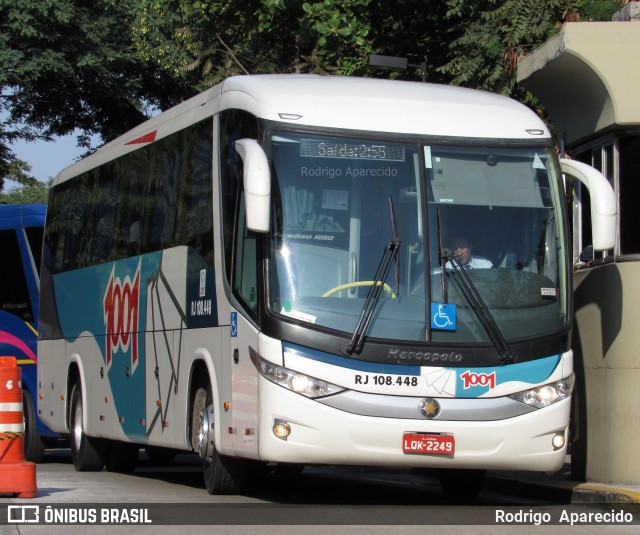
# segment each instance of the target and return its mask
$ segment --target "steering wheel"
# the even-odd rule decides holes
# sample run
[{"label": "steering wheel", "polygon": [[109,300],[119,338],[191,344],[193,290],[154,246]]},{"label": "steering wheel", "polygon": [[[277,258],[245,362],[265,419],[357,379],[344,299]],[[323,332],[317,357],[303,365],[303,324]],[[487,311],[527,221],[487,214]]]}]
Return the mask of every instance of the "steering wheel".
[{"label": "steering wheel", "polygon": [[[374,285],[374,281],[354,281],[356,282],[347,283],[333,288],[328,291],[321,296],[324,297],[328,297],[338,292],[343,290],[357,287],[370,286]],[[378,280],[378,285],[382,284],[384,290],[389,294],[391,298],[395,299],[396,295],[391,288],[387,283],[382,283]]]}]

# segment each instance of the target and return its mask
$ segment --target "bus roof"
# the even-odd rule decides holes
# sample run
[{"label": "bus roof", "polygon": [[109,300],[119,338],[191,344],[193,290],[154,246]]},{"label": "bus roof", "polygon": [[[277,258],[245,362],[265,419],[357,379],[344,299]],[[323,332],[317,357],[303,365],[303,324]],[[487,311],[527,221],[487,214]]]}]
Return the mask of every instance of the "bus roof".
[{"label": "bus roof", "polygon": [[0,229],[4,230],[13,228],[28,227],[44,226],[46,211],[46,204],[0,204]]},{"label": "bus roof", "polygon": [[283,121],[283,113],[301,117],[288,121],[294,124],[313,125],[358,130],[453,137],[515,139],[532,139],[527,130],[543,130],[544,135],[549,136],[547,129],[537,116],[525,106],[509,98],[488,92],[438,84],[351,77],[308,75],[263,75],[259,76],[241,76],[230,78],[223,83],[220,109],[241,107],[264,119]]},{"label": "bus roof", "polygon": [[219,111],[236,108],[245,110],[260,118],[286,123],[295,126],[314,126],[352,130],[458,138],[509,140],[537,140],[550,138],[550,133],[542,121],[528,108],[512,99],[488,92],[452,86],[415,82],[339,76],[278,74],[272,75],[249,75],[232,77],[184,102],[152,118],[107,144],[90,156],[63,170],[55,179],[54,185],[213,115]]}]

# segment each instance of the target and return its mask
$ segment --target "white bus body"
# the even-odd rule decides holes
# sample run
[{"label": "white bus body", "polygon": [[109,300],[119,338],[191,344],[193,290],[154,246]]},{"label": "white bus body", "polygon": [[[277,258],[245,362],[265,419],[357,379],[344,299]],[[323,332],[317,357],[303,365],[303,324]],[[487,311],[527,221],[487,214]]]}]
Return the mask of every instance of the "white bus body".
[{"label": "white bus body", "polygon": [[[572,382],[570,253],[560,167],[548,129],[529,109],[504,97],[466,89],[418,83],[307,75],[264,75],[234,77],[142,124],[58,175],[51,190],[42,267],[39,355],[40,417],[54,430],[70,434],[77,469],[131,470],[140,447],[198,451],[204,460],[205,482],[210,493],[239,491],[249,459],[271,463],[371,465],[465,469],[441,473],[472,476],[488,469],[556,470],[564,463]],[[462,233],[486,269],[466,270],[452,242]],[[609,247],[610,206],[605,194],[592,223],[602,230],[600,248]],[[602,186],[602,175],[581,167],[582,180]]]}]

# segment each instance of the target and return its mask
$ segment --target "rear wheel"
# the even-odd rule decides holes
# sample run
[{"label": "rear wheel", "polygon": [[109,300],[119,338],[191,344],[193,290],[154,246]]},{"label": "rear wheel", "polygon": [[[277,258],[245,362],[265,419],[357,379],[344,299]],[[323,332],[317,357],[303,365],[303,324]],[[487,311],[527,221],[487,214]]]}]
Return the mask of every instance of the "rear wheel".
[{"label": "rear wheel", "polygon": [[210,388],[199,387],[196,391],[193,401],[191,417],[192,427],[192,446],[199,454],[202,460],[205,484],[209,494],[235,494],[241,491],[245,476],[245,464],[243,460],[221,455],[216,451],[214,435],[215,416]]},{"label": "rear wheel", "polygon": [[72,388],[69,420],[71,453],[74,466],[77,471],[101,471],[104,465],[106,449],[106,444],[103,440],[85,435],[83,427],[83,407],[81,386],[80,382],[76,382]]}]

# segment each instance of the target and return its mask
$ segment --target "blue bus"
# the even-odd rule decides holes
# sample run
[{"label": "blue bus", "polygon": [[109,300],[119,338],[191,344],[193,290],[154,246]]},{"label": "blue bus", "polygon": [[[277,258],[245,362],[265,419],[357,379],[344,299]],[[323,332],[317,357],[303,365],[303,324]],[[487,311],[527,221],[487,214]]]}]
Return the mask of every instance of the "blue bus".
[{"label": "blue bus", "polygon": [[39,273],[46,208],[46,204],[30,204],[24,205],[0,204],[0,248],[3,252],[2,278],[0,276],[0,356],[15,356],[22,370],[23,405],[25,425],[25,456],[28,461],[39,462],[44,456],[45,440],[59,436],[37,418],[37,347],[39,292]]}]

